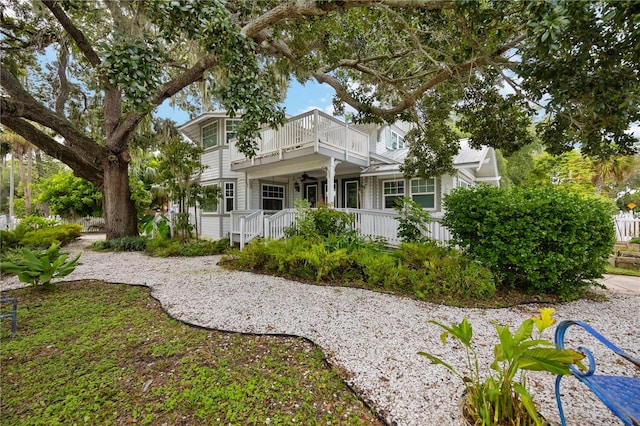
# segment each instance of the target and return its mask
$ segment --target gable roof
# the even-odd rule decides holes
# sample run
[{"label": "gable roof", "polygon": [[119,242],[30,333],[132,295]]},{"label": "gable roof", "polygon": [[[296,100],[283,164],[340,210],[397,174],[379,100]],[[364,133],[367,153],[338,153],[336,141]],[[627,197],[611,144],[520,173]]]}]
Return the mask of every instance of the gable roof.
[{"label": "gable roof", "polygon": [[[493,148],[487,147],[476,149],[470,147],[467,139],[460,140],[460,150],[453,160],[453,165],[454,169],[467,169],[472,170],[477,173],[484,167],[486,169],[483,174],[491,178],[498,178],[497,166],[495,163],[495,153]],[[371,155],[372,159],[379,162],[366,168],[362,171],[362,176],[385,175],[399,174],[401,165],[408,155],[408,148],[387,152],[386,154]],[[489,165],[493,162],[493,166]]]}]

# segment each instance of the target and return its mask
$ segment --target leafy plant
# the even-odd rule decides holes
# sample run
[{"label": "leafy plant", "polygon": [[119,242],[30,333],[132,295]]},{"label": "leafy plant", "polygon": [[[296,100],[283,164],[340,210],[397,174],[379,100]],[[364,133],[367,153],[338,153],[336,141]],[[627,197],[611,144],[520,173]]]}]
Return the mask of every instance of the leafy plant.
[{"label": "leafy plant", "polygon": [[152,238],[157,236],[163,238],[170,238],[171,234],[171,228],[170,230],[169,219],[165,215],[161,214],[159,219],[156,219],[157,215],[147,214],[140,218],[139,223],[139,229],[141,233],[148,236]]},{"label": "leafy plant", "polygon": [[588,198],[551,188],[511,188],[507,190],[486,186],[481,186],[470,189],[458,188],[445,196],[443,225],[451,231],[452,242],[490,268],[499,279],[502,286],[508,288],[518,288],[530,293],[547,293],[557,295],[564,299],[573,299],[579,296],[581,290],[591,285],[597,285],[596,279],[602,276],[615,240],[615,231],[611,217],[608,203],[595,198]]},{"label": "leafy plant", "polygon": [[640,244],[640,237],[633,237],[635,238],[631,238],[629,242],[633,244]]},{"label": "leafy plant", "polygon": [[73,260],[68,260],[69,254],[59,252],[60,244],[53,243],[48,249],[43,252],[37,252],[31,251],[25,248],[22,251],[23,258],[20,263],[4,262],[0,264],[0,269],[8,273],[12,273],[17,274],[18,278],[21,282],[28,283],[34,285],[41,285],[45,288],[52,289],[56,286],[50,282],[55,278],[62,278],[73,272],[79,260],[81,254],[78,254]]},{"label": "leafy plant", "polygon": [[423,209],[421,206],[408,197],[405,197],[396,201],[394,208],[399,215],[397,219],[398,223],[398,235],[403,242],[419,242],[427,240],[426,234],[429,232],[428,227],[430,220],[430,215],[428,211]]},{"label": "leafy plant", "polygon": [[[555,348],[552,342],[542,338],[542,333],[556,322],[552,317],[555,308],[541,308],[539,317],[527,318],[513,334],[507,325],[501,326],[494,322],[499,341],[494,347],[494,359],[486,373],[482,370],[477,353],[472,344],[473,332],[472,326],[465,317],[458,325],[447,326],[435,321],[429,321],[445,330],[441,335],[442,344],[447,344],[447,339],[450,335],[465,347],[466,373],[460,372],[437,356],[424,352],[418,354],[428,358],[433,364],[442,365],[463,381],[466,393],[463,414],[471,424],[494,425],[542,425],[543,421],[537,412],[526,383],[526,371],[546,371],[556,375],[561,374],[571,374],[568,365],[577,363],[584,358],[583,354],[570,350]],[[537,338],[533,338],[534,327],[538,330]]]},{"label": "leafy plant", "polygon": [[91,244],[92,249],[100,251],[144,251],[149,240],[143,236],[136,237],[123,237],[118,239],[97,241]]}]

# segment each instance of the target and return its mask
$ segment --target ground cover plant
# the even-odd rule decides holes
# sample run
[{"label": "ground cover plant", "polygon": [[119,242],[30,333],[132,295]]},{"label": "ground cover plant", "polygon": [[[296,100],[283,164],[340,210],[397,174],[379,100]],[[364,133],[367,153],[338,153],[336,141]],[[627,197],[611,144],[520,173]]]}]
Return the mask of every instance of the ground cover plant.
[{"label": "ground cover plant", "polygon": [[336,370],[328,367],[320,350],[303,339],[225,333],[191,327],[169,318],[145,288],[85,281],[64,283],[53,293],[31,288],[10,291],[2,294],[18,298],[18,333],[15,339],[9,339],[9,322],[0,322],[0,370],[2,423],[16,425],[95,424],[105,425],[140,424],[239,425],[262,424],[347,425],[382,424],[343,383]]},{"label": "ground cover plant", "polygon": [[222,254],[229,248],[229,239],[223,239],[215,241],[205,239],[193,240],[183,240],[179,238],[168,238],[160,237],[150,238],[143,236],[138,237],[124,237],[111,240],[105,240],[97,241],[91,244],[90,248],[97,251],[143,251],[152,256],[160,257],[183,256],[204,256]]}]

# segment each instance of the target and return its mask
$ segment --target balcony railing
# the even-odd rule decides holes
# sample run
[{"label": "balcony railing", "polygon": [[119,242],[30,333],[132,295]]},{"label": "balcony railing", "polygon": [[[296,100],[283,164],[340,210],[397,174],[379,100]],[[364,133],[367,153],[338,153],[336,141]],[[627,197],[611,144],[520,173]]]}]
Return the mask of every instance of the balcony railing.
[{"label": "balcony railing", "polygon": [[[313,146],[315,153],[322,146],[345,153],[346,155],[366,159],[368,155],[368,135],[350,127],[345,123],[317,110],[313,110],[289,119],[281,128],[275,130],[268,127],[260,129],[260,137],[257,141],[256,158],[275,156],[282,158],[283,153]],[[230,147],[230,158],[232,163],[247,160],[247,156],[237,150],[236,145],[232,143]]]}]

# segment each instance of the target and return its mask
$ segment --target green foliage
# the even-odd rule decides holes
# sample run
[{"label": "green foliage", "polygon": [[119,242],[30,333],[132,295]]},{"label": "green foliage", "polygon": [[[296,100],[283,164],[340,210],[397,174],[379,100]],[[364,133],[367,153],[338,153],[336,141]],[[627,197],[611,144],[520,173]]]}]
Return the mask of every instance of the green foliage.
[{"label": "green foliage", "polygon": [[2,403],[11,409],[2,409],[2,425],[84,425],[167,424],[214,425],[223,424],[246,425],[265,424],[265,419],[271,419],[273,425],[381,425],[374,413],[363,405],[334,368],[329,368],[321,351],[308,341],[298,338],[244,335],[194,327],[170,318],[145,287],[83,281],[61,284],[53,297],[28,289],[12,290],[7,295],[18,298],[18,339],[7,339],[10,321],[1,321],[0,382],[2,386]]},{"label": "green foliage", "polygon": [[397,219],[399,223],[398,228],[398,235],[404,243],[413,242],[418,242],[427,240],[426,234],[429,232],[428,227],[430,220],[430,215],[428,211],[424,209],[409,197],[405,197],[400,200],[397,200],[394,208],[399,215]]},{"label": "green foliage", "polygon": [[464,298],[485,299],[491,297],[495,291],[492,274],[489,270],[476,262],[469,261],[453,250],[439,247],[434,242],[404,244],[395,252],[384,251],[379,243],[360,241],[357,245],[339,248],[332,247],[325,241],[318,239],[310,240],[298,235],[284,240],[253,241],[242,251],[236,251],[222,260],[234,268],[277,274],[308,280],[361,284],[370,289],[392,291],[421,298],[428,296],[444,300],[452,300]]},{"label": "green foliage", "polygon": [[73,172],[69,170],[65,170],[57,173],[47,178],[41,180],[37,183],[36,188],[40,193],[37,200],[38,203],[48,203],[51,214],[58,215],[67,218],[92,216],[96,217],[102,215],[102,195],[99,189],[87,180],[74,176]]},{"label": "green foliage", "polygon": [[600,278],[615,240],[615,234],[609,204],[597,198],[587,198],[550,188],[511,188],[507,190],[484,186],[470,189],[458,188],[446,196],[444,202],[445,213],[443,224],[451,231],[454,243],[487,266],[499,277],[503,287],[517,287],[531,293],[544,293],[555,294],[565,299],[575,299],[583,288],[596,283],[595,279]]},{"label": "green foliage", "polygon": [[635,238],[631,238],[629,242],[633,244],[640,244],[640,237],[633,237]]},{"label": "green foliage", "polygon": [[[571,374],[568,365],[578,363],[585,356],[575,351],[555,348],[553,342],[542,338],[542,333],[554,323],[552,316],[555,308],[541,308],[539,317],[527,318],[513,334],[508,325],[502,326],[494,322],[499,341],[494,347],[494,360],[489,368],[480,364],[477,351],[473,345],[473,328],[466,318],[456,325],[447,326],[435,321],[428,321],[444,329],[441,337],[442,343],[446,345],[449,335],[465,347],[466,370],[461,373],[437,356],[423,352],[418,353],[428,358],[433,364],[442,365],[463,381],[466,391],[466,399],[463,409],[463,415],[471,424],[496,425],[544,425],[544,420],[538,414],[527,386],[526,371],[546,371],[555,375],[562,374]],[[534,327],[538,330],[537,336],[533,337]]]},{"label": "green foliage", "polygon": [[51,245],[52,243],[57,242],[65,245],[80,237],[82,232],[82,225],[76,224],[61,224],[53,227],[29,231],[25,233],[19,244],[24,247],[43,248]]},{"label": "green foliage", "polygon": [[69,243],[81,236],[82,226],[77,224],[64,224],[58,225],[57,221],[35,216],[29,216],[22,220],[13,231],[0,231],[0,236],[2,243],[2,250],[18,247],[37,248],[48,248],[53,242],[58,242],[64,245]]},{"label": "green foliage", "polygon": [[56,286],[50,282],[55,278],[62,278],[70,274],[75,268],[79,260],[81,253],[74,258],[68,261],[69,254],[59,252],[60,244],[57,244],[53,244],[47,249],[43,251],[31,251],[26,248],[22,249],[22,259],[19,263],[3,262],[0,265],[0,269],[7,273],[17,274],[20,281],[26,283],[34,285],[41,285],[45,288],[52,289]]},{"label": "green foliage", "polygon": [[221,254],[225,252],[229,247],[229,239],[223,239],[215,241],[207,240],[190,240],[184,241],[179,238],[166,239],[164,238],[155,238],[147,241],[146,252],[152,256],[161,257],[184,256],[188,257],[197,256],[205,256]]},{"label": "green foliage", "polygon": [[186,211],[181,213],[176,213],[173,218],[173,228],[176,236],[177,236],[183,241],[190,239],[193,231],[195,227],[189,222],[190,215]]},{"label": "green foliage", "polygon": [[169,224],[169,219],[164,215],[160,215],[160,219],[156,220],[157,215],[149,214],[145,214],[139,221],[139,227],[140,233],[152,238],[156,237],[165,238],[170,238],[171,230]]},{"label": "green foliage", "polygon": [[285,230],[285,234],[289,237],[296,235],[303,236],[310,239],[325,238],[332,236],[357,236],[357,232],[353,228],[355,217],[353,214],[342,212],[332,209],[328,204],[320,203],[316,209],[312,210],[307,200],[301,200],[296,202],[296,222]]},{"label": "green foliage", "polygon": [[124,237],[116,239],[96,241],[89,246],[94,250],[101,251],[144,251],[146,248],[149,240],[143,236],[139,236],[137,237]]}]

